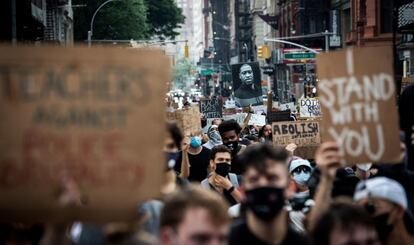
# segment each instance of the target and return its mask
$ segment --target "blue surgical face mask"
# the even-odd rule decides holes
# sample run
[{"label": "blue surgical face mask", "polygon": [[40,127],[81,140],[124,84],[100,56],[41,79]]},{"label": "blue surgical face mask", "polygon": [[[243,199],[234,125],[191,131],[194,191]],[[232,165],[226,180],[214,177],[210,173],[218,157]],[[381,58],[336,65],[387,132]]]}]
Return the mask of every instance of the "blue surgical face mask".
[{"label": "blue surgical face mask", "polygon": [[192,137],[190,141],[190,146],[195,149],[199,147],[200,147],[202,142],[200,137],[194,136],[196,137]]},{"label": "blue surgical face mask", "polygon": [[306,185],[308,180],[309,180],[310,176],[310,173],[306,173],[302,171],[299,173],[295,173],[293,176],[293,180],[294,178],[295,182],[301,185]]}]

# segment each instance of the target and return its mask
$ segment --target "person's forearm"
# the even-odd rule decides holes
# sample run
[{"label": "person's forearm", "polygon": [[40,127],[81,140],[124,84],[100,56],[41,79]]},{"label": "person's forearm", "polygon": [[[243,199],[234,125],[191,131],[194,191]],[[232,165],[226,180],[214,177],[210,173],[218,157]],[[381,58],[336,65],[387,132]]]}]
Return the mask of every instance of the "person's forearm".
[{"label": "person's forearm", "polygon": [[232,191],[231,196],[239,203],[241,203],[242,199],[242,195],[240,191],[236,188]]},{"label": "person's forearm", "polygon": [[188,178],[190,173],[189,166],[189,162],[188,153],[186,151],[182,151],[182,157],[181,166],[181,170],[180,177],[186,179]]},{"label": "person's forearm", "polygon": [[308,215],[307,220],[308,220],[307,224],[307,228],[308,232],[313,230],[318,218],[328,209],[331,203],[331,193],[333,186],[333,178],[325,175],[322,175],[315,196],[314,201],[315,199],[315,206],[313,207]]}]

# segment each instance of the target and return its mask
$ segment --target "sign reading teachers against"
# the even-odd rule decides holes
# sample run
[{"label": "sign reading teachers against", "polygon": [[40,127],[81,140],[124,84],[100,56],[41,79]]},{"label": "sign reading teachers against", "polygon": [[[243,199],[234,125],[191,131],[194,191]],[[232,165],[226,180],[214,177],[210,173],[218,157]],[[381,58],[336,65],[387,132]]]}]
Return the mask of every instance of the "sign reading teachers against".
[{"label": "sign reading teachers against", "polygon": [[203,113],[206,118],[222,118],[222,101],[218,98],[213,98],[209,100],[201,100],[200,103],[201,113]]},{"label": "sign reading teachers against", "polygon": [[301,98],[299,101],[300,117],[303,118],[307,118],[320,117],[321,115],[320,102],[318,98]]},{"label": "sign reading teachers against", "polygon": [[235,101],[237,106],[241,107],[245,107],[263,104],[263,100],[261,84],[261,76],[259,64],[258,62],[254,62],[250,63],[246,63],[236,64],[232,65],[232,76],[234,92]]},{"label": "sign reading teachers against", "polygon": [[295,151],[294,155],[309,159],[313,159],[315,151],[321,142],[320,130],[320,126],[318,121],[293,121],[289,122],[275,122],[272,124],[273,144],[281,146],[286,146],[291,143],[295,143],[298,147]]},{"label": "sign reading teachers against", "polygon": [[319,79],[318,89],[322,112],[323,141],[336,141],[339,146],[343,164],[352,164],[364,162],[374,162],[393,163],[398,162],[400,151],[398,119],[395,96],[395,89],[392,64],[392,47],[371,47],[369,48],[358,48],[320,54],[317,59],[317,71]]},{"label": "sign reading teachers against", "polygon": [[[164,174],[164,157],[159,152],[162,148],[165,129],[163,96],[165,96],[166,85],[160,81],[169,81],[169,61],[160,51],[94,48],[27,47],[20,46],[16,48],[0,46],[0,220],[19,221],[40,221],[57,222],[79,220],[102,222],[116,220],[129,220],[136,215],[138,202],[159,196]],[[79,189],[80,205],[64,205],[62,196],[68,190]]]}]

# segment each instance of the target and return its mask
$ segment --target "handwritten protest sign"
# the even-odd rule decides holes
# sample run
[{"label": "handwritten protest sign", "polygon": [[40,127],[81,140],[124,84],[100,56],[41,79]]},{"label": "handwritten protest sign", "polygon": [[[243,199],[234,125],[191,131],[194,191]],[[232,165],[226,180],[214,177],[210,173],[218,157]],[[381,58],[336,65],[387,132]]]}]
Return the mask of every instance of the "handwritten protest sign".
[{"label": "handwritten protest sign", "polygon": [[318,121],[294,121],[290,122],[277,122],[272,124],[272,135],[274,145],[286,146],[291,143],[295,143],[298,147],[296,151],[295,150],[295,155],[305,158],[313,158],[315,150],[321,143],[320,128]]},{"label": "handwritten protest sign", "polygon": [[292,121],[290,109],[286,111],[268,112],[267,116],[267,120],[269,124],[273,122],[288,121]]},{"label": "handwritten protest sign", "polygon": [[340,151],[343,156],[342,164],[352,164],[364,162],[397,162],[400,154],[398,120],[395,98],[395,90],[392,63],[392,47],[371,47],[373,48],[347,49],[342,51],[320,54],[317,58],[317,69],[319,80],[319,97],[322,109],[322,129],[324,129],[323,141],[336,141],[340,147]]},{"label": "handwritten protest sign", "polygon": [[300,117],[303,118],[309,118],[320,117],[321,115],[320,102],[318,98],[303,98],[299,100],[299,105]]},{"label": "handwritten protest sign", "polygon": [[245,113],[235,113],[237,114],[225,115],[224,114],[223,119],[226,120],[232,120],[230,119],[236,120],[239,124],[243,124],[245,118],[247,114]]},{"label": "handwritten protest sign", "polygon": [[252,109],[255,114],[259,114],[259,115],[263,113],[266,113],[267,111],[267,106],[263,105],[258,105],[260,106],[252,106]]},{"label": "handwritten protest sign", "polygon": [[[164,104],[161,99],[165,94],[165,85],[160,81],[168,81],[168,59],[158,51],[93,48],[26,47],[20,46],[18,48],[0,47],[0,150],[0,220],[24,220],[56,222],[74,220],[86,220],[101,221],[124,220],[136,217],[137,204],[145,199],[156,197],[160,192],[164,167],[164,158],[158,151],[162,148],[165,128],[164,120]],[[81,195],[82,205],[62,207],[58,197],[69,180],[77,185]]]},{"label": "handwritten protest sign", "polygon": [[201,114],[202,112],[206,118],[221,118],[222,116],[222,102],[220,99],[216,98],[213,98],[209,100],[204,100],[200,101]]},{"label": "handwritten protest sign", "polygon": [[278,108],[278,109],[283,111],[288,110],[292,110],[290,111],[294,112],[296,111],[296,107],[294,103],[295,102],[288,102],[290,103],[280,104]]},{"label": "handwritten protest sign", "polygon": [[201,120],[201,115],[198,106],[194,105],[187,109],[183,109],[177,110],[172,113],[167,113],[167,120],[176,122],[181,130],[185,136],[195,135],[199,135],[202,133]]},{"label": "handwritten protest sign", "polygon": [[248,125],[253,125],[264,126],[266,123],[266,116],[262,115],[255,114],[251,114],[251,116],[249,120]]}]

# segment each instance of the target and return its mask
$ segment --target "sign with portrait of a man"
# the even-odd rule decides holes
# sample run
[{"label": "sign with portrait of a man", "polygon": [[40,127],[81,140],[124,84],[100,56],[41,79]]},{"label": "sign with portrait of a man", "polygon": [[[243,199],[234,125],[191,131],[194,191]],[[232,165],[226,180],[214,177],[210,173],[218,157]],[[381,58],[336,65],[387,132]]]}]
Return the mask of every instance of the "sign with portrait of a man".
[{"label": "sign with portrait of a man", "polygon": [[261,77],[259,64],[257,61],[252,63],[244,63],[232,65],[232,74],[234,93],[236,104],[241,107],[246,107],[250,105],[259,105],[263,104],[262,90],[261,85]]}]

